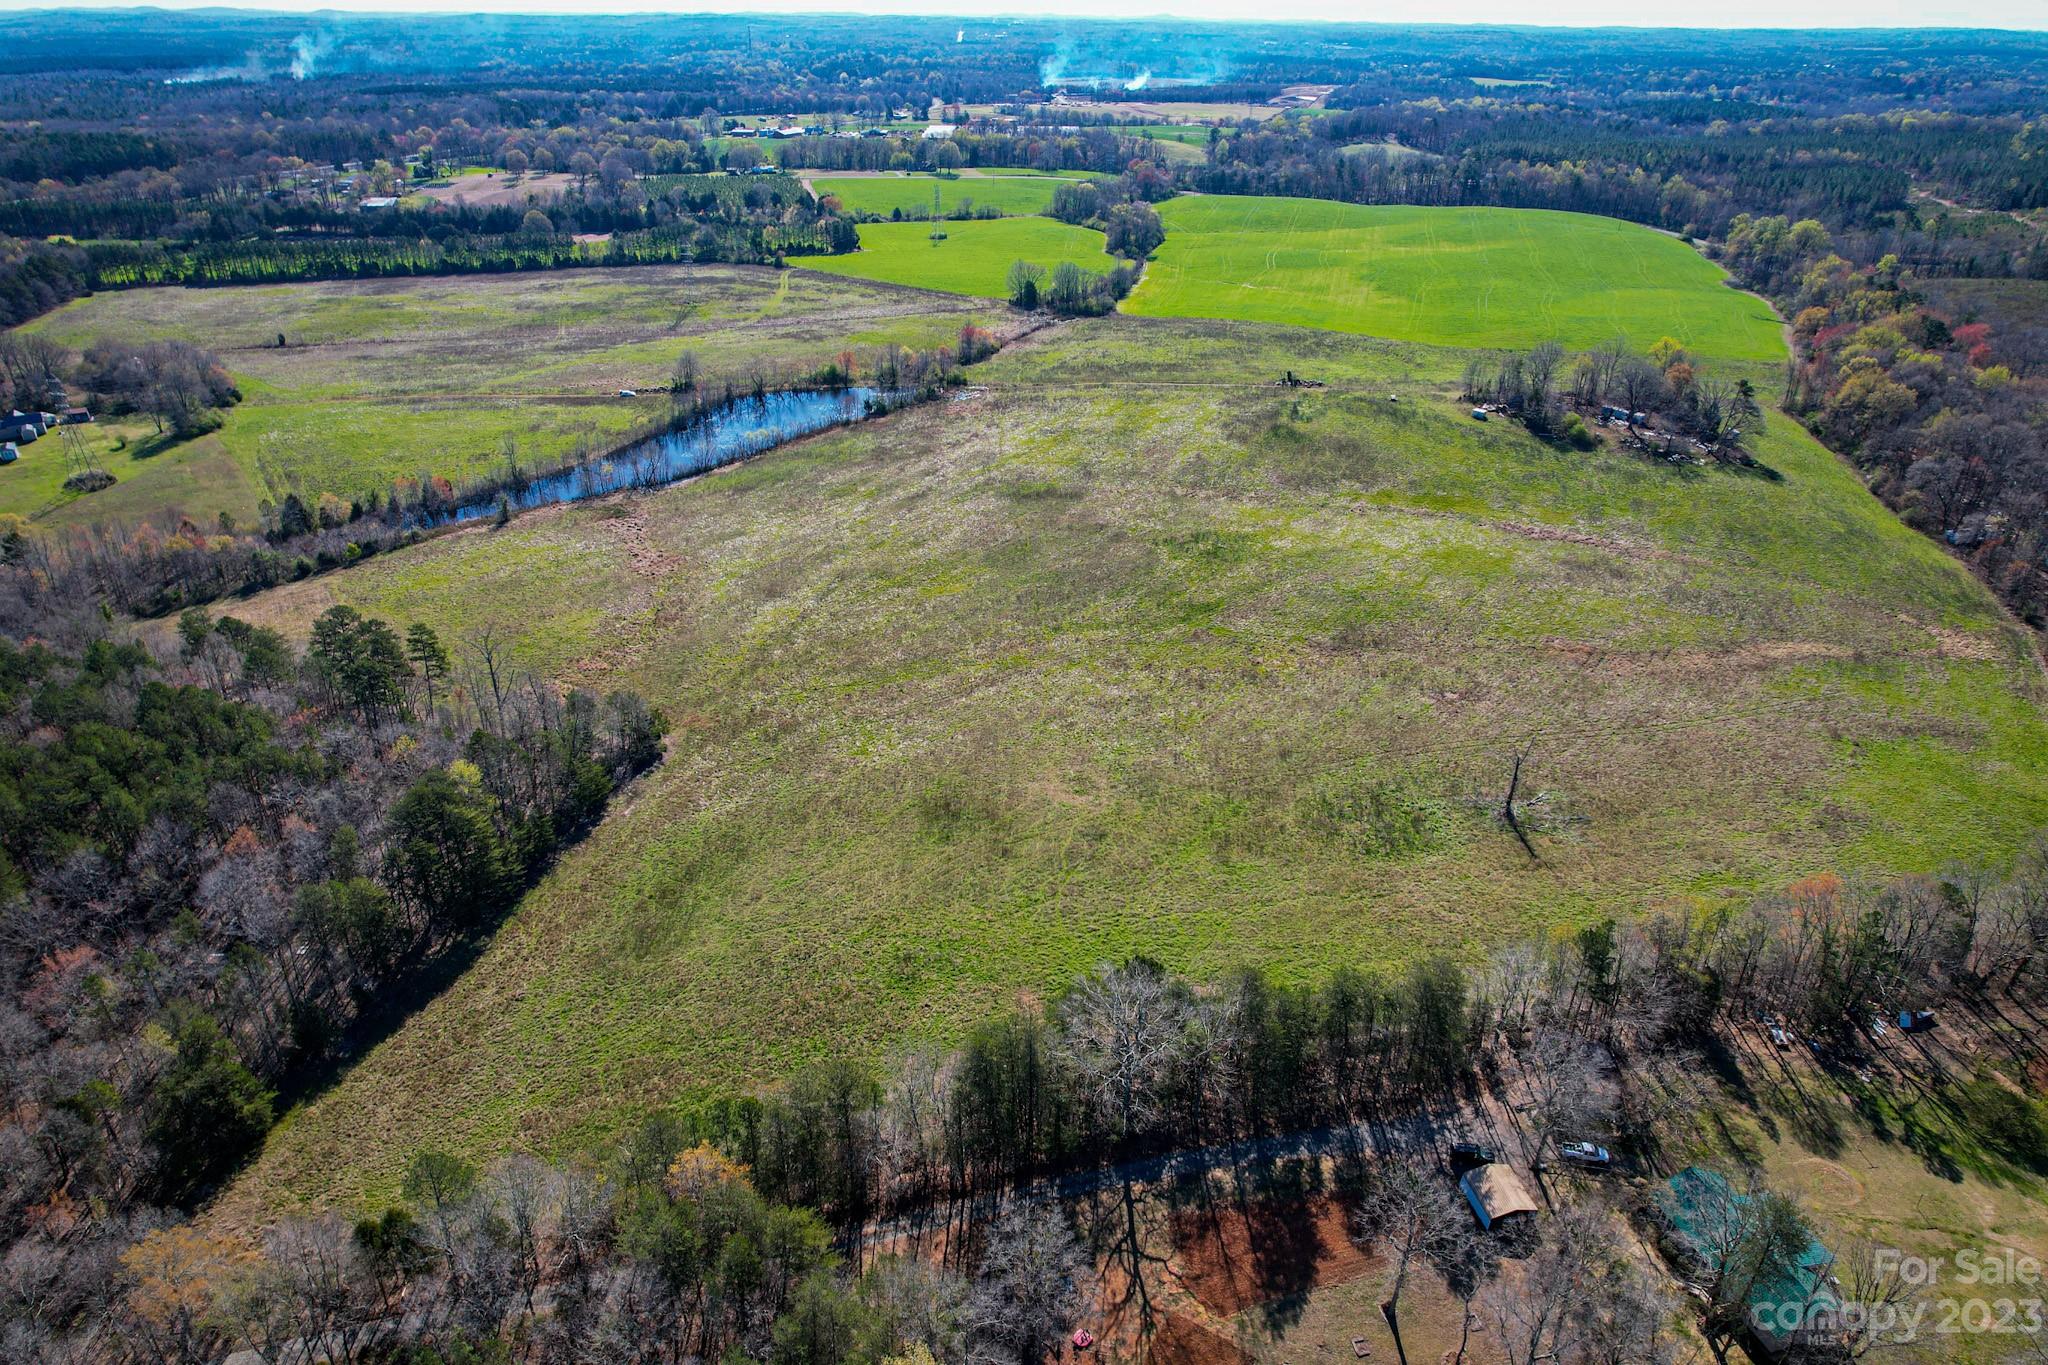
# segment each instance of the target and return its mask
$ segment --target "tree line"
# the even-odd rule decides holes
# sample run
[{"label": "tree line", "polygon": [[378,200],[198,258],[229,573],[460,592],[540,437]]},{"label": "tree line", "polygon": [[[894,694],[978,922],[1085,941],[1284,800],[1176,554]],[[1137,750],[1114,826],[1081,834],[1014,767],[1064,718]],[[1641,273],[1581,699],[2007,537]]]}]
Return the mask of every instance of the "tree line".
[{"label": "tree line", "polygon": [[1791,319],[1797,354],[1787,370],[1785,407],[1862,470],[1872,489],[1911,525],[1951,545],[2012,608],[2038,628],[2048,619],[2048,474],[2040,428],[2048,415],[2048,355],[2028,333],[2024,306],[1989,321],[1939,301],[1941,296],[1893,252],[1861,262],[1844,257],[1821,224],[1771,217],[1739,219],[1726,240],[1725,257],[1742,278],[1777,301]]},{"label": "tree line", "polygon": [[[92,1305],[142,1359],[200,1361],[241,1345],[294,1360],[316,1339],[333,1360],[474,1359],[686,1361],[736,1351],[766,1362],[914,1361],[1037,1364],[1080,1320],[1082,1281],[1099,1274],[1141,1286],[1159,1257],[1133,1218],[1133,1157],[1356,1121],[1355,1139],[1334,1146],[1354,1236],[1387,1258],[1391,1318],[1412,1275],[1429,1267],[1464,1312],[1464,1355],[1585,1365],[1671,1361],[1702,1337],[1719,1356],[1748,1339],[1751,1302],[1802,1262],[1816,1235],[1803,1209],[1754,1169],[1688,1176],[1672,1189],[1721,1188],[1684,1218],[1666,1189],[1549,1181],[1555,1212],[1519,1234],[1483,1236],[1430,1151],[1373,1139],[1415,1114],[1449,1115],[1468,1091],[1515,1096],[1517,1158],[1540,1168],[1562,1140],[1593,1138],[1654,1168],[1693,1142],[1718,1085],[1697,1056],[1764,1010],[1852,1057],[1878,1008],[2002,997],[2038,1004],[2048,987],[2038,949],[2048,928],[2048,844],[2037,844],[2003,877],[1967,870],[1861,888],[1817,876],[1745,905],[1595,922],[1515,945],[1469,967],[1430,957],[1392,974],[1336,973],[1320,984],[1285,985],[1251,969],[1196,983],[1140,957],[1085,973],[1044,1003],[989,1020],[951,1049],[915,1048],[882,1070],[830,1060],[770,1092],[657,1110],[612,1145],[554,1163],[513,1155],[481,1167],[431,1148],[412,1157],[396,1199],[349,1220],[333,1210],[283,1218],[257,1248],[180,1225],[139,1225]],[[1952,1111],[2015,1171],[2048,1157],[2043,1108],[1993,1081],[1936,1069],[1915,1079],[1922,1102]],[[1906,1303],[1910,1289],[1860,1242],[1831,1247],[1840,1292],[1865,1305]],[[1886,1343],[1881,1324],[1847,1323],[1824,1347],[1851,1358]],[[1631,1221],[1693,1294],[1681,1299],[1630,1244]],[[1047,1177],[1103,1171],[1094,1193],[1055,1197]],[[1271,1162],[1249,1146],[1234,1160],[1260,1171]]]}]

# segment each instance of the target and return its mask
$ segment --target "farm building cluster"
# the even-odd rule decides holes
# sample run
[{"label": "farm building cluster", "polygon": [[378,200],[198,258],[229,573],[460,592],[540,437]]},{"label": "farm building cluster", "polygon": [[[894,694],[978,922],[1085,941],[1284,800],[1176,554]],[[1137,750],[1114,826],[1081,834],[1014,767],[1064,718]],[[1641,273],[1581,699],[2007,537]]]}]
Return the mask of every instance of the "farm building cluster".
[{"label": "farm building cluster", "polygon": [[87,408],[70,405],[68,394],[60,381],[50,379],[41,396],[45,407],[29,410],[13,409],[0,419],[0,465],[14,464],[20,457],[21,448],[40,439],[56,428],[91,423],[92,415]]}]

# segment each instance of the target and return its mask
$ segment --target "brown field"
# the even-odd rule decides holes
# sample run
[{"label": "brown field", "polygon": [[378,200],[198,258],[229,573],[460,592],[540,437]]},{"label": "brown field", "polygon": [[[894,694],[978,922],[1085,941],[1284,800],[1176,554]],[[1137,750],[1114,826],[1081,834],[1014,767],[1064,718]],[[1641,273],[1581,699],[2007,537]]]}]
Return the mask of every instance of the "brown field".
[{"label": "brown field", "polygon": [[443,184],[433,184],[413,192],[440,203],[485,207],[514,206],[550,202],[561,197],[574,185],[576,177],[567,173],[530,173],[517,177],[499,172],[458,176]]}]

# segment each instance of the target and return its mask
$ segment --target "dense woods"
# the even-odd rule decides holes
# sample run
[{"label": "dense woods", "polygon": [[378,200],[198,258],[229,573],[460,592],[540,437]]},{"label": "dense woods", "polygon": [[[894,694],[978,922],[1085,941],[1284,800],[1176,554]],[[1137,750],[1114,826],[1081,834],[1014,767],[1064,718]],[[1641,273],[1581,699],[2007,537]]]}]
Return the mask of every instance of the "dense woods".
[{"label": "dense woods", "polygon": [[489,636],[445,643],[421,624],[404,631],[339,606],[320,618],[302,655],[267,627],[188,612],[166,652],[101,634],[76,652],[0,643],[0,969],[9,984],[0,1014],[5,1164],[0,1213],[10,1245],[3,1319],[9,1359],[34,1360],[52,1338],[88,1359],[109,1359],[104,1311],[137,1237],[174,1223],[254,1150],[281,1109],[386,1030],[598,815],[617,786],[660,759],[663,719],[632,694],[563,694],[516,668]]}]

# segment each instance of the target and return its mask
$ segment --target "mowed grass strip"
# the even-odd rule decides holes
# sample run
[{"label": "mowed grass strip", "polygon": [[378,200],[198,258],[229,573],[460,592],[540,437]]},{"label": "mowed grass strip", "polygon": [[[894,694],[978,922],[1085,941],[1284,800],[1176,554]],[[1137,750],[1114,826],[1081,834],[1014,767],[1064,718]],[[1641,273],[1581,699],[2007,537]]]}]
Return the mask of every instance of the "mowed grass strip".
[{"label": "mowed grass strip", "polygon": [[1013,262],[1022,259],[1051,269],[1068,260],[1097,274],[1109,271],[1117,262],[1105,252],[1104,234],[1037,216],[942,224],[946,238],[933,242],[930,223],[881,223],[860,225],[861,250],[846,255],[806,257],[792,262],[807,270],[985,298],[1002,298],[1007,294],[1006,277]]},{"label": "mowed grass strip", "polygon": [[1158,205],[1168,236],[1123,310],[1139,315],[1218,318],[1311,326],[1353,333],[1466,347],[1524,347],[1551,340],[1586,348],[1620,336],[1641,347],[1671,335],[1702,356],[1757,360],[1783,356],[1781,325],[1763,301],[1724,286],[1721,270],[1678,239],[1620,220],[1540,210],[1356,206],[1308,199],[1192,195]]},{"label": "mowed grass strip", "polygon": [[861,177],[822,177],[810,181],[814,194],[836,196],[844,208],[853,213],[887,215],[894,211],[930,213],[935,189],[939,195],[942,215],[969,209],[995,210],[1007,216],[1037,215],[1050,207],[1056,190],[1069,179],[1047,176],[944,177],[903,174]]}]

